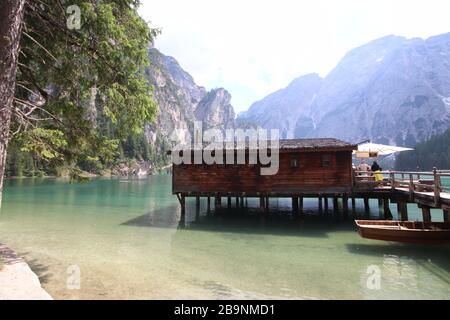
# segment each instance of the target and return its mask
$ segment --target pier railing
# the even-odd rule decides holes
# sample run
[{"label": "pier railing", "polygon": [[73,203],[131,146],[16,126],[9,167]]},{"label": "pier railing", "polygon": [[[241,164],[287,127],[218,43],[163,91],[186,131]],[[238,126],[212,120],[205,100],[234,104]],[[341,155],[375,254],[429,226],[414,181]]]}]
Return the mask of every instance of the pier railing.
[{"label": "pier railing", "polygon": [[399,171],[368,172],[354,171],[354,185],[355,189],[373,189],[371,190],[381,189],[386,190],[390,188],[394,190],[409,191],[411,199],[413,199],[417,193],[432,195],[436,206],[440,203],[442,194],[449,195],[450,197],[450,186],[443,184],[443,178],[450,178],[450,170],[439,170],[435,169],[429,172]]}]

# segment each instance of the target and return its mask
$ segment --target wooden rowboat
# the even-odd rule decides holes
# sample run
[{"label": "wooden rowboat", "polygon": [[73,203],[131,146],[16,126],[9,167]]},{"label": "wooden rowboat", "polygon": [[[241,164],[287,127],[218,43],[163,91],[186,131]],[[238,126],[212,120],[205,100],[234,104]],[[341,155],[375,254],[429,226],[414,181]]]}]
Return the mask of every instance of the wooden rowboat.
[{"label": "wooden rowboat", "polygon": [[443,244],[450,243],[450,223],[444,222],[434,222],[428,223],[409,221],[384,221],[362,220],[355,220],[360,236],[364,238],[376,240],[423,244]]}]

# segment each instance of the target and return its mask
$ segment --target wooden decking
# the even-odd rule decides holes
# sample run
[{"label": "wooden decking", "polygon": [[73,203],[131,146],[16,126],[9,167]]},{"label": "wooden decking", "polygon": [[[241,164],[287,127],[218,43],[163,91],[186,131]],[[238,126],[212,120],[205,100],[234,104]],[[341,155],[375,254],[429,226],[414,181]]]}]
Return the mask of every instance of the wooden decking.
[{"label": "wooden decking", "polygon": [[445,185],[445,179],[450,180],[450,171],[439,171],[435,169],[431,172],[408,172],[394,171],[382,172],[384,179],[383,181],[373,181],[373,177],[359,172],[354,173],[353,197],[383,198],[398,204],[399,213],[402,217],[402,220],[408,220],[407,208],[406,203],[416,203],[422,209],[424,221],[431,221],[430,209],[442,209],[445,221],[450,221],[450,186]]},{"label": "wooden decking", "polygon": [[414,202],[424,206],[428,206],[432,208],[437,208],[450,209],[450,186],[446,186],[444,179],[450,180],[450,171],[435,171],[431,172],[403,172],[395,171],[381,172],[385,179],[379,182],[373,181],[371,176],[362,176],[355,172],[354,178],[353,195],[361,195],[378,196],[382,195],[392,197],[394,200],[399,198],[408,202]]}]

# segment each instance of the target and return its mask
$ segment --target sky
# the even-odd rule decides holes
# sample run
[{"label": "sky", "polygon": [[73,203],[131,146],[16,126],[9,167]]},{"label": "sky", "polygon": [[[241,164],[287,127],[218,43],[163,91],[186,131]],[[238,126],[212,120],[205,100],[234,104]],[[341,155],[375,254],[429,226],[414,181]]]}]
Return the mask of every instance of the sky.
[{"label": "sky", "polygon": [[324,77],[333,69],[348,51],[378,38],[393,34],[410,38],[418,37],[425,38],[435,35],[450,32],[450,1],[445,0],[243,0],[142,0],[140,15],[152,26],[162,30],[154,45],[163,53],[175,57],[182,67],[193,76],[196,83],[209,89],[223,87],[232,94],[232,104],[237,112],[245,111],[254,102],[277,90],[285,87],[293,80],[299,76],[314,72]]}]

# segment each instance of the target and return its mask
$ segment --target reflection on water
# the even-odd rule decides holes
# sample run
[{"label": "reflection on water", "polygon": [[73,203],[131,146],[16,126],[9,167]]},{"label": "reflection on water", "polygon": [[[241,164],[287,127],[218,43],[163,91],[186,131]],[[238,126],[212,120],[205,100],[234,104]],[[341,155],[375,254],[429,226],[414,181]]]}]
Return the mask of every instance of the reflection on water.
[{"label": "reflection on water", "polygon": [[[144,180],[100,179],[88,184],[69,184],[58,179],[7,181],[0,221],[0,239],[24,256],[40,277],[45,288],[56,298],[130,299],[135,298],[162,299],[166,298],[257,299],[273,298],[336,299],[394,299],[413,298],[450,299],[450,246],[428,247],[371,241],[358,237],[352,219],[346,220],[339,215],[317,213],[317,199],[305,200],[306,215],[299,217],[290,216],[290,200],[271,201],[272,213],[263,219],[256,208],[259,201],[249,200],[250,210],[225,210],[217,214],[206,215],[206,203],[202,203],[200,217],[195,216],[194,203],[189,200],[186,218],[181,221],[178,200],[171,193],[171,178],[167,176],[156,176]],[[81,274],[81,288],[75,291],[66,287],[69,266],[79,266]],[[421,217],[419,211],[412,205],[409,212],[413,219]],[[374,200],[372,215],[379,216],[377,202]],[[363,203],[358,203],[357,214],[364,215]],[[435,218],[442,218],[442,213],[434,212]]]}]

